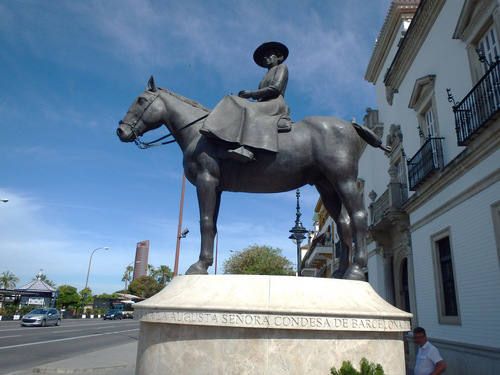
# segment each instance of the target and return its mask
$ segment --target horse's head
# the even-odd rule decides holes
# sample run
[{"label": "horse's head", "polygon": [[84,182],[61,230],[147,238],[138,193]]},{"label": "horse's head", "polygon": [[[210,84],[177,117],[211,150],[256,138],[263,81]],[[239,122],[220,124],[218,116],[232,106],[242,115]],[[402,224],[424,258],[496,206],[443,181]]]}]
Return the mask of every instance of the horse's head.
[{"label": "horse's head", "polygon": [[148,131],[158,128],[163,124],[164,115],[166,110],[163,101],[157,97],[159,97],[159,91],[155,84],[153,77],[151,77],[145,91],[133,102],[123,120],[119,121],[119,126],[116,133],[122,142],[131,142],[141,136]]}]

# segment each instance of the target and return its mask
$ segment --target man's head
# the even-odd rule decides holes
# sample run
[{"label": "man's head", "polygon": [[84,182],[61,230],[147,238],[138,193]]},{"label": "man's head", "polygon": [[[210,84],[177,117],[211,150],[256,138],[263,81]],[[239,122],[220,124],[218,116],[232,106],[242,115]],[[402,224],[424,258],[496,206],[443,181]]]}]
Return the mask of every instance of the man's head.
[{"label": "man's head", "polygon": [[420,347],[422,347],[427,342],[427,338],[425,329],[421,327],[418,327],[413,330],[413,335],[415,340]]}]

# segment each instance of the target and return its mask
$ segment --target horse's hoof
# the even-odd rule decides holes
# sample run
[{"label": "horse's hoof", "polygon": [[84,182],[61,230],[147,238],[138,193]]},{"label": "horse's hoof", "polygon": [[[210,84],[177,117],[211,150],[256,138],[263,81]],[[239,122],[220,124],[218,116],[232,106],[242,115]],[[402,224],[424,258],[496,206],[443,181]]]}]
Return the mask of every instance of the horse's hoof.
[{"label": "horse's hoof", "polygon": [[207,275],[208,273],[205,267],[204,267],[197,262],[190,266],[190,267],[185,274],[186,275]]},{"label": "horse's hoof", "polygon": [[343,279],[345,274],[345,270],[338,269],[332,274],[332,278],[339,279]]},{"label": "horse's hoof", "polygon": [[366,279],[365,274],[364,274],[359,266],[352,264],[346,271],[344,275],[344,279],[366,281]]}]

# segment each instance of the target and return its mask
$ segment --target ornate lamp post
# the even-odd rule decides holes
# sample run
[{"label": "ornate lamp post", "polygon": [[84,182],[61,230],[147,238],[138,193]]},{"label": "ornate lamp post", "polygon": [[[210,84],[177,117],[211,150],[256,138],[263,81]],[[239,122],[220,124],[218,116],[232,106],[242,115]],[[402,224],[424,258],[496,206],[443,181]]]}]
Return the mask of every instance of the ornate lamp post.
[{"label": "ornate lamp post", "polygon": [[89,276],[91,265],[92,257],[95,252],[100,249],[108,250],[110,248],[108,247],[100,247],[96,249],[92,252],[92,253],[90,257],[88,270],[86,282],[85,286],[85,290],[87,289]]},{"label": "ornate lamp post", "polygon": [[297,205],[296,209],[297,209],[295,225],[290,231],[292,233],[289,238],[297,245],[297,275],[300,276],[301,274],[301,248],[300,250],[302,240],[306,238],[305,234],[308,233],[308,230],[304,228],[300,220],[301,213],[300,212],[300,207],[299,202],[300,192],[298,188],[296,192],[297,201]]}]

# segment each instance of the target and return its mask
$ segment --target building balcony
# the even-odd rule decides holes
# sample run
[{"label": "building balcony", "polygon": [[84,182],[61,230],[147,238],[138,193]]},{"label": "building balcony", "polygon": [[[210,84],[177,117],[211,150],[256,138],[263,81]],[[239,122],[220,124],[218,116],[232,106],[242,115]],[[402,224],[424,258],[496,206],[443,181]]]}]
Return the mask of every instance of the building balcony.
[{"label": "building balcony", "polygon": [[496,60],[494,64],[489,69],[481,79],[467,95],[462,101],[453,107],[455,119],[457,138],[457,144],[464,147],[495,119],[500,115],[500,60]]},{"label": "building balcony", "polygon": [[428,138],[418,152],[407,162],[408,166],[408,171],[409,189],[414,191],[428,178],[436,171],[442,168],[443,164],[442,149],[442,138]]}]

